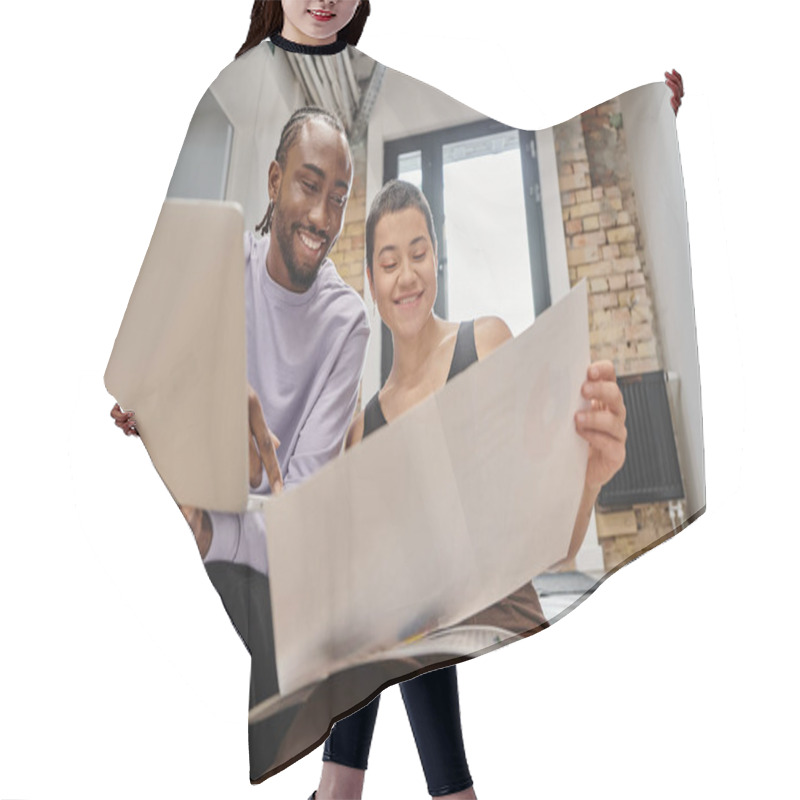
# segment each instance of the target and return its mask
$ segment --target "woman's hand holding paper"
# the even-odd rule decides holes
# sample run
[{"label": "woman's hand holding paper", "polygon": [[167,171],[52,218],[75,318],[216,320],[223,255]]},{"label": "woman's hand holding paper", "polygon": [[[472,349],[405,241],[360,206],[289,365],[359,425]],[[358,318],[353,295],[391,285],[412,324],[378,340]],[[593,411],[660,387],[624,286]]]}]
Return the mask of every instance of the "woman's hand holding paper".
[{"label": "woman's hand holding paper", "polygon": [[625,424],[626,410],[621,392],[617,384],[614,366],[610,361],[598,361],[590,365],[587,375],[587,380],[582,387],[582,396],[590,401],[591,407],[576,414],[576,430],[590,445],[585,484],[585,489],[599,493],[600,488],[612,478],[621,468],[625,460],[625,445],[627,434]]}]

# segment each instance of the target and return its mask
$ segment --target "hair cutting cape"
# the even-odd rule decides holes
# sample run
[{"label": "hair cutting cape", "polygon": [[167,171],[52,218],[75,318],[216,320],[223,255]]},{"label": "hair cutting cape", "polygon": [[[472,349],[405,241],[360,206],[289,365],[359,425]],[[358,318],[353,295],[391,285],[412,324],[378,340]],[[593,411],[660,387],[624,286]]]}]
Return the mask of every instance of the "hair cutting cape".
[{"label": "hair cutting cape", "polygon": [[[637,88],[544,131],[522,131],[503,125],[349,47],[326,53],[293,52],[265,41],[224,69],[198,104],[170,185],[169,194],[120,330],[105,379],[110,392],[136,414],[140,433],[157,469],[195,532],[206,570],[253,659],[249,716],[251,780],[258,781],[282,769],[323,741],[334,722],[374,697],[382,688],[428,669],[469,658],[544,628],[622,565],[685,527],[705,510],[701,404],[685,205],[673,110],[662,83]],[[379,389],[392,362],[391,336],[372,311],[365,271],[364,226],[372,198],[393,177],[420,186],[431,206],[438,243],[438,315],[455,321],[494,314],[506,320],[516,337],[437,393],[345,454],[339,454],[353,413]],[[341,234],[307,292],[291,293],[274,283],[266,272],[266,252],[297,230],[254,235],[269,205],[267,178],[284,126],[297,108],[319,106],[338,116],[347,135],[353,176]],[[591,526],[576,557],[567,559],[586,466],[587,447],[573,425],[587,365],[600,358],[613,361],[627,409],[626,464],[602,490]],[[267,481],[249,487],[247,385],[256,388],[266,421],[281,442],[278,453],[287,489],[270,497]]]}]

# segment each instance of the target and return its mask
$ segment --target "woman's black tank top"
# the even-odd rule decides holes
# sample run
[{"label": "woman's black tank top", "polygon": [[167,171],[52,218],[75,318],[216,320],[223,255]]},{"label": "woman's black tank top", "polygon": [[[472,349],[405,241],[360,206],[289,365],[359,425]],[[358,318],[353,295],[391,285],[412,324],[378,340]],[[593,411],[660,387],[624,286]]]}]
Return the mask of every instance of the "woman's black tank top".
[{"label": "woman's black tank top", "polygon": [[[458,330],[455,348],[447,380],[448,381],[478,360],[474,336],[474,321],[461,322]],[[362,439],[387,423],[380,405],[378,392],[370,400],[365,408],[364,417],[364,429]]]}]

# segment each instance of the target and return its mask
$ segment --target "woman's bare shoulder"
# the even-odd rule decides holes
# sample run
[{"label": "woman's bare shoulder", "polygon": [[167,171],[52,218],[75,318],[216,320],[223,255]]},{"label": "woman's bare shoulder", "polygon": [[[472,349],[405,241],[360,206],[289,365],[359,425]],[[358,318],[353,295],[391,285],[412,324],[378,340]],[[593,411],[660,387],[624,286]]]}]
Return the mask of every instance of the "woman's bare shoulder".
[{"label": "woman's bare shoulder", "polygon": [[474,335],[477,354],[479,359],[484,358],[505,342],[512,338],[512,334],[508,326],[501,318],[493,316],[475,318],[474,327]]},{"label": "woman's bare shoulder", "polygon": [[348,449],[362,441],[364,429],[364,411],[362,410],[353,420],[348,431],[345,444],[345,449]]}]

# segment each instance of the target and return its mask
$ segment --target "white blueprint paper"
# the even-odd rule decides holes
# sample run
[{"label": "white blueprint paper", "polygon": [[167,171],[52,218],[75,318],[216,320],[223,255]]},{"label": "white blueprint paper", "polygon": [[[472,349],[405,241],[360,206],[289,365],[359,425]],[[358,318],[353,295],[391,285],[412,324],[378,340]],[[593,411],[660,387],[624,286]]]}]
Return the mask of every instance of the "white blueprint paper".
[{"label": "white blueprint paper", "polygon": [[456,623],[508,595],[566,555],[583,487],[588,447],[575,431],[574,414],[583,404],[580,391],[589,363],[587,295],[584,281],[526,331],[454,379],[440,391],[333,462],[306,483],[268,501],[264,507],[279,682],[284,695],[368,659],[407,640]]}]

